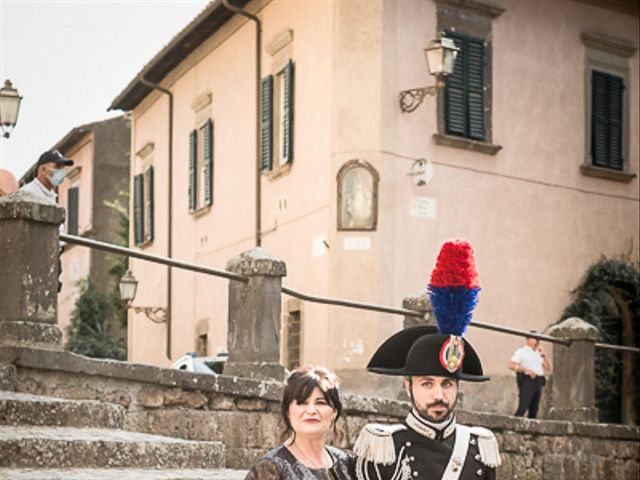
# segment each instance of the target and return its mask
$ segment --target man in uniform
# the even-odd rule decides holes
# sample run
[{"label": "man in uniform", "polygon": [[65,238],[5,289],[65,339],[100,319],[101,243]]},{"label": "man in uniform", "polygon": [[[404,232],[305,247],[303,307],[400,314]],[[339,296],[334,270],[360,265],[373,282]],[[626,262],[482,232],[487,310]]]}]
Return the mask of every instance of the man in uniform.
[{"label": "man in uniform", "polygon": [[356,477],[360,480],[407,480],[411,479],[440,480],[495,479],[496,469],[501,463],[497,442],[492,432],[484,428],[464,426],[456,423],[455,409],[460,381],[485,381],[480,360],[472,346],[461,336],[469,323],[479,289],[471,244],[457,240],[444,243],[428,289],[439,327],[415,326],[398,332],[385,341],[374,354],[367,367],[369,371],[380,374],[404,376],[404,387],[413,407],[403,423],[393,425],[369,424],[362,429],[354,447],[356,457]]}]

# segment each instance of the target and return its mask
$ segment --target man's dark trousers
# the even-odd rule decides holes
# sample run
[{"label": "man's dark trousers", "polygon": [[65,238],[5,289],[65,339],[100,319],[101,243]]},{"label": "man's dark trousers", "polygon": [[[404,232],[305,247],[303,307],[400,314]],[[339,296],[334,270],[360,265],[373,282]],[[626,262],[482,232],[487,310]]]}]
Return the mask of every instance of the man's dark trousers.
[{"label": "man's dark trousers", "polygon": [[528,409],[528,418],[536,418],[543,388],[544,377],[538,376],[534,379],[531,379],[528,375],[524,375],[524,377],[519,385],[519,404],[515,416],[523,416]]}]

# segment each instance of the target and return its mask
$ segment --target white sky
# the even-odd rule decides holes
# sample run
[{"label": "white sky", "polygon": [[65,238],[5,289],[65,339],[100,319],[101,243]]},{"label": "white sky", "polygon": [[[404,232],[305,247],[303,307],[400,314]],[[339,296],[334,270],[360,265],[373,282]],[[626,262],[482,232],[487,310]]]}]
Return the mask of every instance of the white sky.
[{"label": "white sky", "polygon": [[10,79],[23,98],[16,126],[8,139],[0,137],[0,168],[10,171],[19,179],[44,151],[50,148],[75,127],[117,115],[122,112],[106,112],[112,100],[121,92],[141,69],[157,53],[208,4],[208,0],[83,0],[79,1],[35,0],[0,0],[0,82]]}]

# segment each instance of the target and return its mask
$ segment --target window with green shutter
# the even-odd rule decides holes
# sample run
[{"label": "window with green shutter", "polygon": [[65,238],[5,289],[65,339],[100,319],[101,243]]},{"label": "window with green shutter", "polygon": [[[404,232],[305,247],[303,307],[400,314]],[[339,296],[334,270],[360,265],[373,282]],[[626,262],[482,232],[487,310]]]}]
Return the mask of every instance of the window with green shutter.
[{"label": "window with green shutter", "polygon": [[294,64],[292,60],[288,60],[284,67],[279,70],[273,75],[268,75],[262,79],[261,92],[261,168],[263,172],[282,172],[284,167],[289,165],[293,162],[294,154],[294,72]]},{"label": "window with green shutter", "polygon": [[67,194],[68,197],[67,202],[67,214],[68,218],[67,233],[73,235],[77,235],[78,233],[79,200],[79,187],[75,186],[68,189]]},{"label": "window with green shutter", "polygon": [[481,141],[486,140],[485,123],[484,90],[485,48],[483,40],[464,35],[459,33],[447,32],[446,36],[452,38],[460,50],[456,59],[454,72],[445,78],[446,86],[444,94],[445,116],[445,133]]},{"label": "window with green shutter", "polygon": [[263,171],[268,171],[272,169],[273,151],[273,75],[268,75],[262,79],[261,92],[261,167]]},{"label": "window with green shutter", "polygon": [[591,80],[592,99],[591,118],[591,148],[592,162],[594,166],[618,170],[623,170],[622,144],[622,123],[624,80],[620,77],[599,71],[593,70]]},{"label": "window with green shutter", "polygon": [[138,174],[134,176],[134,197],[133,201],[134,233],[134,241],[136,245],[138,245],[144,242],[144,207],[143,203],[144,197],[143,198],[144,188],[144,179],[142,174]]},{"label": "window with green shutter", "polygon": [[291,163],[293,159],[293,110],[294,100],[293,96],[294,92],[294,73],[293,62],[289,60],[282,74],[283,79],[282,90],[282,110],[281,114],[282,142],[282,149],[281,164]]},{"label": "window with green shutter", "polygon": [[204,137],[203,141],[204,147],[204,205],[207,206],[212,205],[213,201],[213,158],[214,146],[213,127],[213,123],[210,118],[205,124],[202,130]]},{"label": "window with green shutter", "polygon": [[197,131],[193,130],[190,134],[189,149],[189,177],[188,202],[189,212],[193,212],[196,210],[197,200],[197,193],[196,189],[197,181],[196,168],[197,146]]},{"label": "window with green shutter", "polygon": [[154,234],[154,171],[153,166],[149,166],[144,175],[144,215],[144,240],[149,241],[153,240]]}]

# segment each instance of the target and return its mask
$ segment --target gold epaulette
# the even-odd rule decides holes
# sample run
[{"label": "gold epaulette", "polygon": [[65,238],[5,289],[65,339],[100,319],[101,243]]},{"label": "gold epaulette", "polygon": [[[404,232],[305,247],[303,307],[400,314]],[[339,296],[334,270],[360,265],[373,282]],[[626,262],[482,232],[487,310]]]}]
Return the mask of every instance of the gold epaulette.
[{"label": "gold epaulette", "polygon": [[492,431],[482,427],[470,427],[471,433],[477,437],[478,441],[478,452],[480,456],[480,461],[488,467],[495,468],[501,464],[501,459],[497,440]]},{"label": "gold epaulette", "polygon": [[394,463],[396,459],[395,448],[392,435],[398,431],[406,429],[405,425],[399,424],[381,424],[373,423],[367,425],[361,430],[355,443],[353,451],[358,457],[367,461],[379,464],[389,465]]}]

